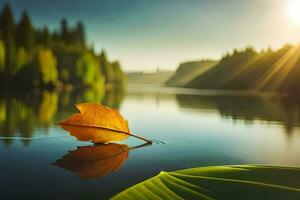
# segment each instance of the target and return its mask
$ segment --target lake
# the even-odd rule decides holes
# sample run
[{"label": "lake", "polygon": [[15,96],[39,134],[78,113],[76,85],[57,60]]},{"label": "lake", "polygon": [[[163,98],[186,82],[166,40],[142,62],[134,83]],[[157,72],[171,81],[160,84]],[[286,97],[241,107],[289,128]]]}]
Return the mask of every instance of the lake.
[{"label": "lake", "polygon": [[[156,86],[144,86],[130,85],[126,92],[106,92],[106,94],[93,91],[86,91],[73,94],[59,94],[52,92],[37,92],[33,94],[13,96],[9,95],[0,98],[0,150],[1,154],[0,167],[0,199],[107,199],[122,190],[157,174],[161,171],[171,171],[185,168],[215,165],[244,164],[256,164],[300,166],[300,101],[290,99],[284,96],[263,94],[219,91],[210,91],[160,87]],[[135,138],[129,138],[122,143],[110,146],[100,145],[94,145],[90,142],[79,141],[55,124],[76,111],[74,103],[87,102],[98,102],[118,109],[128,119],[130,128],[134,134],[155,140],[155,144],[142,147],[143,142]],[[108,158],[102,155],[108,147],[117,151],[114,157]]]}]

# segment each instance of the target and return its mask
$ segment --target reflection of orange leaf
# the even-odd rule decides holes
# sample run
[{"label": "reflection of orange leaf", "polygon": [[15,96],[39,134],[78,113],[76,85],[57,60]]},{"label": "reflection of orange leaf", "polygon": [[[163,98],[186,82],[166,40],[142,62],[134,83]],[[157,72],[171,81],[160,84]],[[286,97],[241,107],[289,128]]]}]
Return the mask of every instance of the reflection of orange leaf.
[{"label": "reflection of orange leaf", "polygon": [[112,172],[117,171],[128,157],[129,152],[130,148],[126,145],[120,144],[101,144],[94,146],[87,146],[79,147],[75,150],[71,151],[60,159],[55,162],[54,165],[64,168],[70,171],[75,172],[83,179],[89,179],[104,176],[109,174]]},{"label": "reflection of orange leaf", "polygon": [[77,139],[85,141],[92,141],[96,143],[106,143],[114,141],[120,141],[126,139],[130,134],[130,132],[127,121],[121,116],[119,112],[113,109],[103,106],[99,104],[89,103],[85,103],[81,104],[77,104],[76,106],[80,113],[77,113],[71,116],[60,124],[65,130],[69,131],[71,135],[75,136]]}]

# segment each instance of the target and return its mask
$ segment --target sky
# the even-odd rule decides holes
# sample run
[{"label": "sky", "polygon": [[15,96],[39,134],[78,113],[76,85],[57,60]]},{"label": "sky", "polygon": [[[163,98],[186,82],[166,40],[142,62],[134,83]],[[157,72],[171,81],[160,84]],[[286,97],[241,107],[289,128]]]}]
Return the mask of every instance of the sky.
[{"label": "sky", "polygon": [[57,28],[62,17],[67,18],[71,25],[79,20],[83,21],[86,27],[88,43],[98,51],[105,49],[110,59],[118,59],[125,71],[149,71],[154,70],[158,67],[165,70],[174,70],[181,62],[209,58],[218,59],[226,52],[236,48],[242,48],[246,46],[253,46],[258,49],[271,47],[276,49],[287,43],[297,44],[300,39],[300,12],[291,13],[291,6],[297,5],[300,0],[83,0],[0,0],[0,5],[9,2],[17,19],[19,18],[23,9],[28,11],[35,26],[40,27],[47,25],[52,29]]}]

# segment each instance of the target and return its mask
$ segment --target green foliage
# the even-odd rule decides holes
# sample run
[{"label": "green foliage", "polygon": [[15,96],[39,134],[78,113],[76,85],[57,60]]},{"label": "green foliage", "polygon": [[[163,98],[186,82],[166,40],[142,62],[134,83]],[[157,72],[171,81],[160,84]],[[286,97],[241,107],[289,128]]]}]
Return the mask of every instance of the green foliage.
[{"label": "green foliage", "polygon": [[169,86],[178,86],[182,87],[183,86],[192,80],[196,77],[204,73],[210,69],[218,63],[217,61],[211,60],[203,60],[201,61],[197,61],[191,62],[181,63],[175,73],[171,78],[166,81],[166,85]]},{"label": "green foliage", "polygon": [[90,85],[98,83],[99,81],[102,82],[103,78],[101,73],[100,75],[99,67],[99,63],[95,56],[88,52],[86,52],[77,60],[76,65],[76,76],[86,85]]},{"label": "green foliage", "polygon": [[126,77],[122,70],[121,71],[121,67],[119,63],[119,62],[116,61],[116,62],[111,63],[111,67],[114,75],[113,78],[114,78],[113,81],[115,83],[118,85],[124,85],[126,81]]},{"label": "green foliage", "polygon": [[0,39],[0,72],[2,72],[4,70],[5,66],[5,49],[4,44]]},{"label": "green foliage", "polygon": [[57,61],[52,52],[50,49],[42,48],[38,50],[37,60],[38,58],[38,65],[42,75],[42,79],[43,83],[47,84],[56,82],[58,78],[58,72],[56,67],[57,65]]},{"label": "green foliage", "polygon": [[57,67],[59,71],[59,79],[62,83],[66,84],[69,83],[75,86],[81,84],[82,78],[78,77],[76,73],[76,68],[77,62],[85,51],[75,48],[67,47],[63,44],[58,44],[54,46],[52,46],[52,48],[54,53],[57,59],[58,63],[57,62]]},{"label": "green foliage", "polygon": [[[68,23],[66,19],[62,19],[60,30],[56,32],[50,32],[47,27],[40,29],[34,29],[31,22],[28,14],[25,10],[22,16],[16,27],[14,19],[9,5],[7,3],[4,7],[0,15],[0,68],[1,86],[9,87],[24,88],[40,87],[67,86],[73,85],[74,87],[89,86],[98,87],[103,89],[104,82],[108,83],[119,84],[123,83],[124,76],[118,63],[112,65],[107,59],[105,54],[98,55],[87,47],[85,43],[85,28],[83,22],[78,22],[75,27],[69,27]],[[113,77],[116,72],[116,78]]]},{"label": "green foliage", "polygon": [[261,199],[284,200],[292,200],[300,198],[300,185],[299,181],[300,175],[300,168],[279,167],[252,165],[238,165],[236,166],[227,166],[205,167],[187,169],[173,172],[162,172],[158,175],[154,177],[129,188],[113,197],[112,199],[136,199],[140,200],[147,199],[205,199],[209,200],[218,199],[234,199],[257,200]]},{"label": "green foliage", "polygon": [[113,75],[114,77],[113,71],[111,65],[107,59],[106,54],[104,51],[102,51],[99,58],[100,62],[100,66],[103,74],[104,74],[105,78],[105,83],[109,83],[113,82],[114,78]]},{"label": "green foliage", "polygon": [[21,47],[23,46],[19,47],[16,57],[15,61],[15,63],[16,61],[14,69],[12,72],[13,75],[15,75],[22,67],[28,63],[29,59],[29,57],[25,49],[25,48]]}]

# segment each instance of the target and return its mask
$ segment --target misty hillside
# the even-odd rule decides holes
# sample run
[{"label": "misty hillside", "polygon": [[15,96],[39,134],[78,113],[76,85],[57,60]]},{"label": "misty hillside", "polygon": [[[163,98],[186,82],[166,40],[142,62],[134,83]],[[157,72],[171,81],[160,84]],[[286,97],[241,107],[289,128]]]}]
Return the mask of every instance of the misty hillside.
[{"label": "misty hillside", "polygon": [[200,75],[208,70],[212,67],[217,64],[217,61],[211,60],[204,60],[200,61],[197,61],[181,63],[175,73],[171,78],[167,80],[166,85],[169,86],[176,86],[181,87],[185,85],[196,77]]},{"label": "misty hillside", "polygon": [[173,74],[175,72],[171,71],[157,71],[155,72],[130,72],[126,74],[128,83],[131,84],[152,84],[161,85],[165,83]]},{"label": "misty hillside", "polygon": [[235,89],[258,90],[270,91],[291,92],[300,91],[300,60],[299,62],[300,54],[300,50],[299,46],[286,46],[276,51],[270,50],[258,53],[251,48],[247,48],[244,50],[239,51],[235,50],[232,54],[223,57],[219,64],[197,77],[185,85],[185,87],[207,89]]}]

